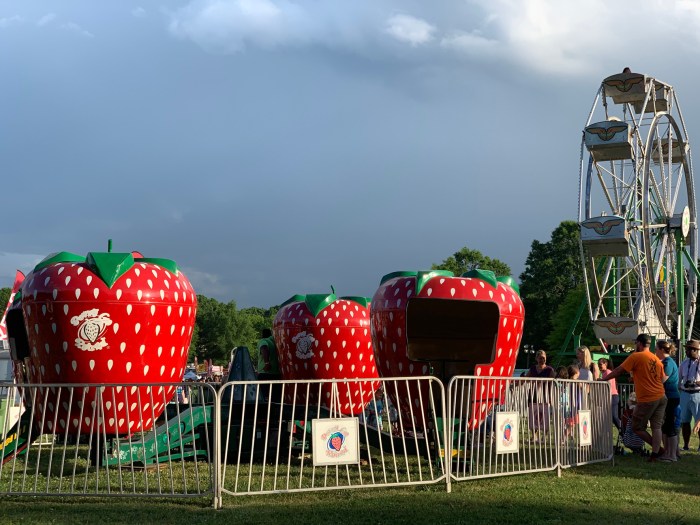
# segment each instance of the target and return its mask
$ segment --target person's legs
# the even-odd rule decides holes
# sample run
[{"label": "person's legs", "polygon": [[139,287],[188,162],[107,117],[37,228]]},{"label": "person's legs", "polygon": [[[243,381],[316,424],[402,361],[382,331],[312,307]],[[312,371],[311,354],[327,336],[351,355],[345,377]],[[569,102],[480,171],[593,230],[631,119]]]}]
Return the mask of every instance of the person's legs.
[{"label": "person's legs", "polygon": [[619,395],[611,395],[611,403],[612,419],[613,423],[620,432],[622,429],[621,423],[619,417]]},{"label": "person's legs", "polygon": [[666,405],[663,425],[662,426],[664,452],[660,458],[666,461],[677,461],[678,447],[678,433],[675,422],[676,411],[680,400],[677,398],[669,398]]},{"label": "person's legs", "polygon": [[636,435],[638,436],[648,444],[653,446],[652,437],[647,431],[647,426],[649,419],[655,408],[655,405],[651,403],[640,403],[638,402],[634,409],[632,417],[632,428]]},{"label": "person's legs", "polygon": [[[690,410],[693,414],[693,420],[696,425],[700,418],[700,393],[691,394],[691,398],[689,402]],[[698,437],[700,440],[700,431],[698,431]],[[700,445],[698,449],[700,451]]]},{"label": "person's legs", "polygon": [[662,427],[664,420],[665,410],[667,403],[667,399],[665,396],[660,399],[649,404],[652,405],[651,414],[649,417],[649,421],[652,429],[652,458],[658,455],[662,440]]},{"label": "person's legs", "polygon": [[691,432],[691,425],[690,423],[693,416],[690,410],[689,401],[690,403],[690,396],[687,392],[681,391],[680,396],[681,418],[681,429],[683,440],[683,449],[688,451]]}]

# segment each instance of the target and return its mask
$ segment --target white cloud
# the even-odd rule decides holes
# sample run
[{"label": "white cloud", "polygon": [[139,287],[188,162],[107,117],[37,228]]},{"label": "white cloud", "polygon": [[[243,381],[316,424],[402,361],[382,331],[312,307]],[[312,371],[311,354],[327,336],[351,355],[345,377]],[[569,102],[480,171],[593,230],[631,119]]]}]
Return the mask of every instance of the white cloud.
[{"label": "white cloud", "polygon": [[145,9],[139,6],[131,10],[131,14],[135,17],[140,18],[146,17],[147,13]]},{"label": "white cloud", "polygon": [[229,291],[227,287],[223,286],[218,275],[197,270],[190,267],[183,267],[182,270],[184,274],[188,277],[196,293],[210,297],[219,296],[226,296]]},{"label": "white cloud", "polygon": [[408,15],[399,14],[393,16],[387,20],[386,28],[386,32],[400,42],[408,43],[414,47],[423,44],[425,44],[433,40],[433,34],[436,28],[424,20]]},{"label": "white cloud", "polygon": [[169,14],[169,29],[172,35],[192,41],[209,52],[224,53],[234,53],[242,51],[251,46],[267,49],[274,49],[285,46],[298,47],[312,45],[359,50],[364,49],[371,40],[379,35],[385,15],[378,11],[373,4],[340,3],[332,2],[306,2],[302,0],[192,0],[185,6]]},{"label": "white cloud", "polygon": [[4,17],[0,18],[0,30],[23,22],[23,17],[16,15],[9,17]]},{"label": "white cloud", "polygon": [[[464,61],[552,76],[583,76],[627,65],[643,69],[648,60],[660,60],[669,53],[687,53],[690,58],[698,55],[700,36],[695,29],[700,23],[700,2],[693,0],[617,0],[588,0],[583,8],[578,0],[465,0],[458,5],[439,2],[426,6],[417,2],[412,13],[393,14],[406,5],[395,0],[364,2],[322,2],[306,0],[191,0],[184,7],[168,13],[169,31],[174,36],[192,41],[207,51],[218,53],[238,53],[251,46],[271,50],[283,47],[320,46],[358,53],[370,57],[393,54],[403,60],[409,57],[432,62],[436,58],[456,60],[461,68]],[[387,46],[391,39],[410,45],[409,49],[397,56],[395,47]],[[441,45],[428,47],[429,54],[412,50],[437,40]]]},{"label": "white cloud", "polygon": [[74,22],[69,22],[61,25],[61,29],[77,34],[81,36],[89,38],[93,38],[94,36],[92,33],[86,30],[76,23]]},{"label": "white cloud", "polygon": [[[687,1],[666,2],[659,0],[640,2],[633,0],[621,0],[614,2],[599,0],[588,0],[583,8],[578,0],[470,0],[470,5],[479,9],[481,16],[455,21],[454,25],[462,28],[442,39],[443,48],[459,52],[472,59],[500,59],[541,73],[563,75],[586,75],[609,63],[626,62],[630,57],[637,58],[666,52],[685,40],[697,42],[694,29],[700,19],[700,5]],[[665,45],[657,36],[661,34],[672,35],[671,40],[664,39]]]},{"label": "white cloud", "polygon": [[49,24],[54,20],[56,19],[57,15],[54,13],[48,13],[40,18],[37,22],[36,25],[40,27],[43,27]]}]

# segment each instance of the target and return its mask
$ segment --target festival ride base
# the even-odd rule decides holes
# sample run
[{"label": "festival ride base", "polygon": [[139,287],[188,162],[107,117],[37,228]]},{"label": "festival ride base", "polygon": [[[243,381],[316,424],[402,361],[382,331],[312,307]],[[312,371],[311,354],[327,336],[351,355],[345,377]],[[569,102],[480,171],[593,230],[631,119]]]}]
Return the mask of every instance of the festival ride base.
[{"label": "festival ride base", "polygon": [[200,445],[201,429],[212,422],[212,406],[200,406],[188,408],[158,427],[134,439],[122,438],[118,440],[112,439],[102,460],[102,465],[106,466],[138,464],[145,466],[181,459],[198,457],[204,459],[208,459],[208,448],[206,444]]},{"label": "festival ride base", "polygon": [[2,465],[11,460],[24,454],[28,446],[37,436],[29,437],[32,432],[32,416],[31,411],[25,410],[16,424],[9,429],[4,440],[0,446],[0,450],[2,453]]}]

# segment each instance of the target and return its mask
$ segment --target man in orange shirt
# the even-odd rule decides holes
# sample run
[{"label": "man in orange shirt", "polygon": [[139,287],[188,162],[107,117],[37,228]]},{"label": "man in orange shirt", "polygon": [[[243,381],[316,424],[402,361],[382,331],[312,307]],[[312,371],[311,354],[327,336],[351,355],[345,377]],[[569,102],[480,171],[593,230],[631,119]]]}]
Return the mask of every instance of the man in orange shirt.
[{"label": "man in orange shirt", "polygon": [[[667,400],[663,384],[666,378],[664,374],[663,364],[655,354],[650,351],[651,337],[647,334],[639,334],[635,341],[635,351],[619,366],[601,380],[611,380],[625,372],[632,373],[637,400],[632,417],[633,429],[637,435],[652,446],[652,454],[649,461],[655,461],[658,457],[662,439],[662,428]],[[652,430],[651,436],[646,429],[649,422]]]}]

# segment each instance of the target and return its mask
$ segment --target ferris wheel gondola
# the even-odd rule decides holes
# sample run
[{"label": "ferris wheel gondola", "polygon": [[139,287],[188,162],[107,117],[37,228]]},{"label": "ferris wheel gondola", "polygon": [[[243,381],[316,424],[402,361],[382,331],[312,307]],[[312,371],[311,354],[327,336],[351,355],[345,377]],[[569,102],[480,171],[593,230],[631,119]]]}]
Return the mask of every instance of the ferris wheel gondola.
[{"label": "ferris wheel gondola", "polygon": [[692,331],[697,291],[697,273],[698,246],[696,212],[690,145],[686,128],[674,88],[670,85],[652,77],[632,72],[627,68],[620,74],[603,79],[584,129],[581,150],[579,201],[580,245],[590,318],[597,337],[611,344],[629,344],[639,333],[682,339]]}]

